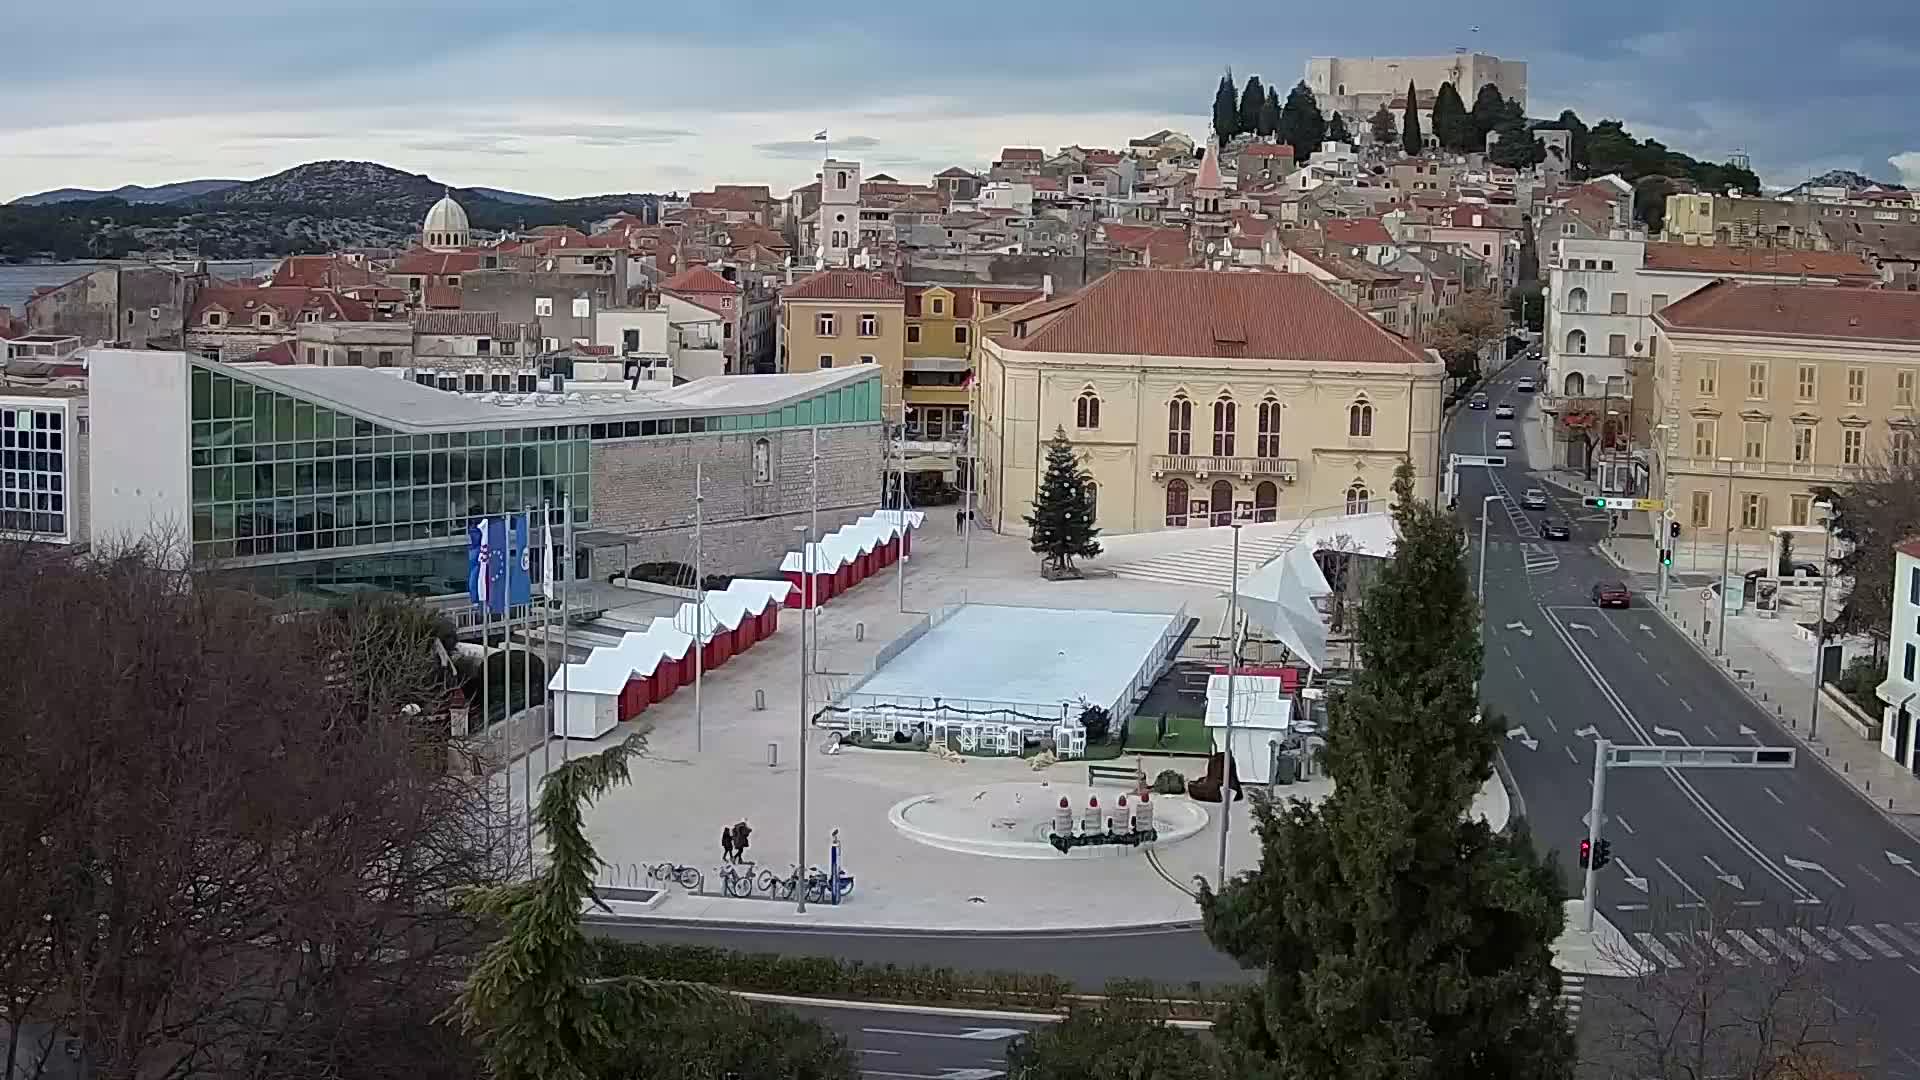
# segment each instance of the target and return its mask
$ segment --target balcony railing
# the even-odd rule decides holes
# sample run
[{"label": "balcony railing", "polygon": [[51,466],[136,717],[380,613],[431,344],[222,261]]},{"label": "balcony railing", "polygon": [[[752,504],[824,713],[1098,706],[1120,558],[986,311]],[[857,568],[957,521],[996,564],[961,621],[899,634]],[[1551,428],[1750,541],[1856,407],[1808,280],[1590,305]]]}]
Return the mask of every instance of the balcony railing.
[{"label": "balcony railing", "polygon": [[1218,474],[1239,476],[1248,479],[1259,477],[1274,477],[1286,482],[1296,481],[1298,474],[1298,460],[1290,458],[1230,457],[1187,455],[1151,455],[1151,467],[1155,474],[1170,473],[1190,474],[1201,477]]},{"label": "balcony railing", "polygon": [[1865,466],[1824,463],[1744,460],[1725,462],[1712,458],[1671,455],[1667,459],[1668,471],[1683,471],[1695,474],[1718,474],[1724,477],[1730,472],[1736,476],[1757,476],[1775,479],[1798,479],[1835,482],[1847,482],[1860,478]]}]

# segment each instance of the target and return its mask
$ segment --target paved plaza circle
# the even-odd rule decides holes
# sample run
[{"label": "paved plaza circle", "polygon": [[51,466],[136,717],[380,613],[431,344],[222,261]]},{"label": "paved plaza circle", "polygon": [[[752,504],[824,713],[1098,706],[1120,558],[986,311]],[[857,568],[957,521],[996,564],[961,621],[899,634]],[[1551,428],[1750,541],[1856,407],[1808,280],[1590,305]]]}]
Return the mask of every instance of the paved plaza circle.
[{"label": "paved plaza circle", "polygon": [[1064,797],[1076,828],[1082,828],[1090,808],[1096,812],[1096,832],[1102,832],[1110,819],[1115,833],[1126,833],[1138,805],[1138,796],[1130,789],[1039,780],[972,785],[904,799],[889,809],[889,822],[902,834],[918,842],[949,851],[997,858],[1036,859],[1094,858],[1127,854],[1177,843],[1203,830],[1209,819],[1207,811],[1184,796],[1152,795],[1149,800],[1157,840],[1136,847],[1122,844],[1081,846],[1064,855],[1048,842]]}]

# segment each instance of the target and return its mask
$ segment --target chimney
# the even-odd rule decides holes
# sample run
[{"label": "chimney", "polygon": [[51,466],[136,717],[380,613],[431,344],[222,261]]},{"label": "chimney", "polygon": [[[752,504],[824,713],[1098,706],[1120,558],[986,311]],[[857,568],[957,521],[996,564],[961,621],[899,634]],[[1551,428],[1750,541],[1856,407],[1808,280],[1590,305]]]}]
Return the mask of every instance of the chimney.
[{"label": "chimney", "polygon": [[1049,273],[1043,275],[1041,289],[1042,287],[1042,299],[1050,299],[1054,291],[1054,285],[1053,276]]}]

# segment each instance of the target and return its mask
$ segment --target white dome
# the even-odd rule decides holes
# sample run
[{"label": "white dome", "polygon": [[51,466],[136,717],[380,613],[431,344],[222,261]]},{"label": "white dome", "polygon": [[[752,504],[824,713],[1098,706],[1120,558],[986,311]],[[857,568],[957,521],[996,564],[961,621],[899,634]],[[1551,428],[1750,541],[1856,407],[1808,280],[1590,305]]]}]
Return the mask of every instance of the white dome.
[{"label": "white dome", "polygon": [[423,226],[423,232],[437,232],[467,233],[471,230],[467,214],[458,203],[449,196],[441,199],[428,211]]}]

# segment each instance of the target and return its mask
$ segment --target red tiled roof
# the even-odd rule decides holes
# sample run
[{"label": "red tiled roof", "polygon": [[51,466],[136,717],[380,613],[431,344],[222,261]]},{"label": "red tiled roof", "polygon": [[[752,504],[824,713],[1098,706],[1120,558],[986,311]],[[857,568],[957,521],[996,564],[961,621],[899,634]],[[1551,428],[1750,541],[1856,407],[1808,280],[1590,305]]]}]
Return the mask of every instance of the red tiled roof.
[{"label": "red tiled roof", "polygon": [[1920,344],[1920,292],[1810,285],[1745,282],[1718,280],[1655,314],[1656,323],[1673,332],[1696,332],[1775,337],[1818,338]]},{"label": "red tiled roof", "polygon": [[783,289],[781,295],[783,300],[822,301],[847,300],[904,301],[906,291],[891,273],[860,270],[832,269],[817,272]]},{"label": "red tiled roof", "polygon": [[435,311],[431,312],[416,312],[410,320],[415,333],[430,335],[499,337],[499,320],[497,311]]},{"label": "red tiled roof", "polygon": [[960,166],[953,166],[934,175],[940,178],[976,178],[976,174]]},{"label": "red tiled roof", "polygon": [[755,200],[743,192],[735,190],[717,190],[713,192],[694,192],[689,197],[689,205],[694,208],[749,213],[758,213],[759,207]]},{"label": "red tiled roof", "polygon": [[1857,254],[1837,251],[1811,251],[1687,245],[1678,243],[1650,242],[1646,244],[1644,267],[1652,270],[1687,271],[1705,273],[1832,277],[1858,279],[1863,285],[1878,278],[1873,268]]},{"label": "red tiled roof", "polygon": [[1894,545],[1895,552],[1920,560],[1920,536],[1915,536],[1902,541]]},{"label": "red tiled roof", "polygon": [[295,343],[290,340],[281,342],[258,350],[253,358],[254,361],[282,365],[291,365],[297,363],[297,355]]},{"label": "red tiled roof", "polygon": [[423,249],[417,249],[405,253],[393,261],[387,269],[388,274],[411,275],[442,275],[459,274],[478,269],[482,266],[482,253],[475,251],[447,252],[436,252]]},{"label": "red tiled roof", "polygon": [[189,314],[189,321],[198,324],[206,311],[216,307],[236,317],[235,328],[242,326],[237,320],[264,309],[271,309],[279,315],[281,325],[275,329],[290,327],[305,311],[317,311],[323,321],[372,321],[375,315],[367,304],[328,291],[301,287],[272,287],[221,285],[202,287]]},{"label": "red tiled roof", "polygon": [[658,287],[664,292],[736,295],[740,287],[705,265],[695,265],[662,281]]},{"label": "red tiled roof", "polygon": [[1118,151],[1095,149],[1086,151],[1085,159],[1086,165],[1097,166],[1110,166],[1119,164],[1122,156]]},{"label": "red tiled roof", "polygon": [[458,309],[463,306],[462,290],[458,287],[429,283],[424,290],[424,304],[426,308],[439,310]]},{"label": "red tiled roof", "polygon": [[1036,352],[1312,361],[1331,364],[1421,364],[1429,361],[1423,352],[1305,275],[1150,269],[1117,269],[1074,296],[1072,306],[1029,338],[1005,341],[1009,347]]},{"label": "red tiled roof", "polygon": [[1193,186],[1195,190],[1221,190],[1223,187],[1218,160],[1220,154],[1216,148],[1209,147],[1202,160]]},{"label": "red tiled roof", "polygon": [[1329,243],[1360,246],[1369,245],[1391,245],[1394,241],[1379,218],[1355,218],[1351,219],[1331,219],[1324,223],[1326,237]]},{"label": "red tiled roof", "polygon": [[1045,157],[1044,151],[1038,148],[1021,148],[1009,147],[1002,150],[999,159],[1003,162],[1015,161],[1024,162],[1039,162],[1044,161]]},{"label": "red tiled roof", "polygon": [[1262,157],[1291,158],[1295,157],[1295,150],[1290,144],[1282,143],[1253,143],[1239,151],[1242,156]]},{"label": "red tiled roof", "polygon": [[274,286],[300,286],[318,288],[344,289],[374,283],[375,276],[363,266],[332,255],[297,255],[285,257],[267,279]]}]

